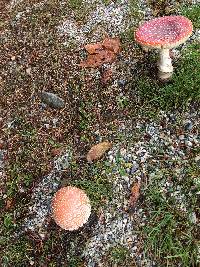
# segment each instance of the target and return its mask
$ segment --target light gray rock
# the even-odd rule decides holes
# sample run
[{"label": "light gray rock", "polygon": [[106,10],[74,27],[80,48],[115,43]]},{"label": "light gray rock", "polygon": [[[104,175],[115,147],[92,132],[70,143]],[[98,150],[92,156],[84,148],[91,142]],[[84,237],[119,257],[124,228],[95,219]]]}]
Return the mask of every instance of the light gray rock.
[{"label": "light gray rock", "polygon": [[66,105],[65,104],[64,100],[55,94],[49,92],[43,91],[41,94],[41,98],[42,102],[43,102],[49,106],[53,108],[61,109],[62,108]]}]

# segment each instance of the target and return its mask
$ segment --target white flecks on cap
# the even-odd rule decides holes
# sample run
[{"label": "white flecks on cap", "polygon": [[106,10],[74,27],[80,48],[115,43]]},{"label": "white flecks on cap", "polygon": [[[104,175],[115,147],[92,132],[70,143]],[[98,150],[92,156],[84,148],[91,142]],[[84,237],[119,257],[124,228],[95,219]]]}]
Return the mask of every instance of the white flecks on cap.
[{"label": "white flecks on cap", "polygon": [[69,187],[64,187],[59,190],[55,195],[52,201],[52,211],[53,217],[56,223],[63,229],[71,231],[76,230],[80,227],[85,223],[86,223],[90,215],[91,211],[91,207],[89,199],[83,190],[80,189],[76,187],[68,186]]},{"label": "white flecks on cap", "polygon": [[189,19],[183,16],[166,16],[162,17],[156,18],[144,23],[143,25],[139,27],[135,34],[135,40],[142,45],[143,45],[156,48],[171,48],[177,46],[182,43],[185,42],[192,33],[193,28],[192,23]]}]

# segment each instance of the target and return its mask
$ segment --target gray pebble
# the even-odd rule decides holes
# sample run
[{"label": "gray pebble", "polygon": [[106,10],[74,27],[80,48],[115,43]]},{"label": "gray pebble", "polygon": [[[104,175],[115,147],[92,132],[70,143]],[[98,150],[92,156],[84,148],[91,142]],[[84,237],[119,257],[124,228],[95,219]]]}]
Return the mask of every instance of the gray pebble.
[{"label": "gray pebble", "polygon": [[65,104],[64,100],[55,94],[43,91],[41,94],[41,100],[49,106],[53,108],[55,108],[59,109],[64,108]]}]

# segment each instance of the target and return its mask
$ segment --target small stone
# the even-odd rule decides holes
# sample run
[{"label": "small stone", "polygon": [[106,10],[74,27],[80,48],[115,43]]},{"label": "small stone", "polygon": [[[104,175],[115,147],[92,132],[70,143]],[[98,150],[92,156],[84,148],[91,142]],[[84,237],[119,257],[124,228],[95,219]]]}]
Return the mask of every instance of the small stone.
[{"label": "small stone", "polygon": [[30,76],[32,75],[31,72],[31,67],[30,67],[26,69],[26,73]]},{"label": "small stone", "polygon": [[185,141],[185,144],[190,147],[194,146],[193,145],[192,142],[188,141]]},{"label": "small stone", "polygon": [[180,135],[179,138],[179,140],[184,140],[185,136],[184,135]]},{"label": "small stone", "polygon": [[3,161],[4,159],[4,151],[2,150],[0,150],[0,161]]},{"label": "small stone", "polygon": [[190,120],[188,121],[187,121],[185,125],[185,129],[186,131],[189,130],[189,131],[192,130],[193,126],[193,124]]},{"label": "small stone", "polygon": [[45,234],[43,233],[39,233],[40,236],[43,240],[45,238]]},{"label": "small stone", "polygon": [[112,162],[114,158],[113,155],[109,155],[109,160]]},{"label": "small stone", "polygon": [[53,108],[64,108],[65,104],[63,99],[59,97],[55,94],[43,91],[41,94],[41,100],[48,105]]},{"label": "small stone", "polygon": [[120,79],[119,81],[118,79],[118,84],[120,87],[124,87],[126,85],[127,81],[125,80]]},{"label": "small stone", "polygon": [[196,214],[197,213],[193,212],[189,215],[190,222],[196,224],[197,223],[197,219]]},{"label": "small stone", "polygon": [[126,154],[126,149],[122,148],[121,150],[120,148],[120,154],[123,156],[127,155]]},{"label": "small stone", "polygon": [[44,103],[40,103],[39,106],[40,106],[40,110],[43,110],[48,106]]},{"label": "small stone", "polygon": [[129,184],[130,180],[128,176],[124,176],[122,177],[127,184],[128,182]]},{"label": "small stone", "polygon": [[34,261],[32,260],[29,261],[29,262],[32,267],[34,265]]},{"label": "small stone", "polygon": [[170,113],[169,118],[172,123],[175,123],[176,121],[176,116],[173,114],[171,114]]},{"label": "small stone", "polygon": [[197,162],[200,161],[200,155],[199,155],[195,157],[195,161]]},{"label": "small stone", "polygon": [[128,237],[126,241],[127,241],[128,244],[132,243],[133,241],[131,237]]}]

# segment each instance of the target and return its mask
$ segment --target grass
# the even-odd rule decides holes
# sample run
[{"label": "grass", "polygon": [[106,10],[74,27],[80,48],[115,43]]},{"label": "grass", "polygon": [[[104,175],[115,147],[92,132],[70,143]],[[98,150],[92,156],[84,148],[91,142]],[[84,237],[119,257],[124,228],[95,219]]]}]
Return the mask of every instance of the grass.
[{"label": "grass", "polygon": [[152,212],[152,216],[150,220],[151,226],[145,228],[144,232],[147,236],[147,240],[148,244],[146,244],[146,250],[150,251],[153,251],[153,256],[163,262],[163,258],[167,266],[176,266],[176,261],[181,262],[182,266],[194,266],[197,262],[197,258],[198,248],[195,240],[192,235],[193,227],[190,227],[186,224],[187,230],[182,229],[180,234],[179,231],[180,227],[182,227],[182,223],[179,223],[179,221],[187,220],[187,218],[178,217],[178,216],[169,211],[165,208],[157,210],[159,211]]},{"label": "grass", "polygon": [[97,167],[93,166],[89,167],[89,171],[85,170],[86,171],[85,178],[82,177],[78,179],[73,181],[69,184],[72,184],[85,190],[90,198],[93,209],[96,211],[106,203],[112,198],[112,186],[109,182],[105,174],[103,175],[101,172],[102,169],[106,170],[108,173],[110,169],[106,164],[101,164],[101,165]]},{"label": "grass", "polygon": [[123,266],[124,263],[125,265],[125,261],[126,263],[129,257],[129,253],[127,249],[121,246],[115,246],[117,247],[113,247],[110,252],[110,256],[111,264],[114,263],[112,264],[117,264],[117,266]]},{"label": "grass", "polygon": [[[200,67],[199,63],[200,57],[200,52],[198,48],[199,44],[192,44],[184,51],[182,58],[175,67],[175,72],[173,76],[173,82],[166,84],[160,84],[155,78],[154,73],[152,77],[148,76],[148,64],[146,68],[147,75],[144,77],[139,76],[136,80],[133,85],[135,89],[139,92],[139,99],[143,104],[144,106],[149,104],[154,107],[169,110],[173,108],[177,109],[181,108],[182,109],[186,108],[190,103],[195,101],[199,103],[200,95],[200,90],[199,86],[200,82]],[[152,64],[156,64],[155,59],[151,57],[147,60],[153,60]],[[154,70],[150,70],[151,74]]]},{"label": "grass", "polygon": [[19,241],[14,244],[11,244],[9,250],[6,251],[2,257],[1,262],[2,265],[0,266],[8,266],[11,264],[9,263],[14,263],[16,267],[23,266],[27,266],[29,263],[29,258],[27,254],[30,254],[27,252],[32,249],[30,244],[27,243],[27,240],[24,240],[20,239]]},{"label": "grass", "polygon": [[[144,192],[145,199],[145,203],[148,203],[147,210],[149,215],[147,224],[142,231],[146,239],[145,244],[145,251],[155,260],[161,264],[158,266],[177,266],[177,264],[181,264],[181,266],[197,266],[199,261],[199,253],[198,249],[200,245],[198,227],[195,223],[190,220],[191,213],[195,211],[198,213],[200,209],[198,203],[198,197],[195,193],[199,191],[199,187],[192,189],[194,186],[194,177],[200,177],[199,168],[197,171],[197,164],[192,160],[183,168],[187,170],[181,180],[169,170],[163,171],[153,178],[152,182]],[[177,186],[179,186],[181,193],[185,199],[183,202],[187,203],[186,210],[181,209],[175,197],[169,195],[176,191]],[[163,185],[167,180],[167,178],[173,176],[173,186],[166,191],[162,191]]]},{"label": "grass", "polygon": [[194,28],[194,29],[199,28],[200,28],[200,15],[199,17],[200,11],[200,7],[197,3],[196,5],[193,5],[189,7],[185,5],[182,6],[180,10],[180,13],[188,18],[192,21]]}]

